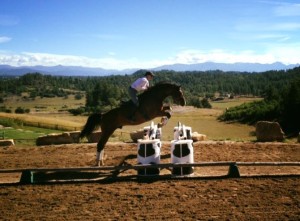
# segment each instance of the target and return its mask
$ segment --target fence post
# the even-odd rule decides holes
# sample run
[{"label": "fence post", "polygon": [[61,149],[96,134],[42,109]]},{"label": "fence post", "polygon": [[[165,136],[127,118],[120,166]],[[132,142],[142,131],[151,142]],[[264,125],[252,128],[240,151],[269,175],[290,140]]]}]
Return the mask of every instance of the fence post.
[{"label": "fence post", "polygon": [[239,178],[240,176],[239,170],[237,164],[235,163],[231,163],[229,166],[229,168],[227,176],[231,178]]}]

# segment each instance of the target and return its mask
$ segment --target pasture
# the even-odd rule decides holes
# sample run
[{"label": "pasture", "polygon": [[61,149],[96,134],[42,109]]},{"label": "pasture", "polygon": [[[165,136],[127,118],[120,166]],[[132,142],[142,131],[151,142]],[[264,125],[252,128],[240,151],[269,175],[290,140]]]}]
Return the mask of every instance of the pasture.
[{"label": "pasture", "polygon": [[[193,131],[207,135],[208,140],[250,141],[255,139],[253,126],[236,123],[227,123],[218,121],[217,118],[226,108],[238,105],[258,99],[258,98],[237,98],[233,99],[227,99],[223,101],[211,102],[213,109],[199,109],[187,106],[185,107],[173,106],[172,117],[163,129],[163,140],[169,140],[173,139],[173,129],[179,122],[192,127]],[[25,123],[24,125],[47,128],[54,130],[53,132],[80,130],[85,123],[87,116],[73,116],[66,111],[66,107],[71,108],[76,108],[84,105],[84,98],[77,100],[72,95],[67,98],[37,98],[34,100],[25,100],[20,97],[14,97],[7,99],[4,104],[5,106],[13,109],[19,107],[31,109],[29,114],[0,113],[0,118],[5,118],[16,119]],[[129,133],[133,131],[141,129],[145,126],[147,126],[151,123],[149,122],[136,126],[126,126],[121,129],[118,129],[110,139],[110,141],[123,141],[127,142],[131,141]],[[159,118],[154,119],[154,123],[161,122]],[[24,133],[24,138],[28,137],[26,133]],[[7,138],[14,138],[12,135]]]},{"label": "pasture", "polygon": [[10,96],[6,98],[3,104],[4,105],[8,108],[13,110],[17,108],[18,107],[26,108],[30,109],[31,112],[60,112],[65,111],[72,108],[76,108],[85,105],[85,97],[83,97],[79,100],[75,99],[75,95],[68,95],[68,97],[58,97],[48,98],[44,97],[44,98],[39,97],[39,96],[34,99],[29,98],[27,94],[22,94],[22,96]]}]

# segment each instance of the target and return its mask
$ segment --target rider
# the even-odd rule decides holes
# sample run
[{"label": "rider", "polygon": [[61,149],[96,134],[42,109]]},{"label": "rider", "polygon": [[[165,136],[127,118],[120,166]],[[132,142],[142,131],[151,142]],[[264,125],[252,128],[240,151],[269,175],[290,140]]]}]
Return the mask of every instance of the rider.
[{"label": "rider", "polygon": [[[147,90],[149,87],[149,81],[152,80],[153,80],[154,75],[151,71],[147,71],[144,76],[144,77],[139,78],[131,84],[131,85],[128,89],[129,95],[136,108],[139,106],[139,102],[137,94],[140,92]],[[130,120],[135,121],[134,116],[136,109],[133,114],[134,115],[130,117]]]}]

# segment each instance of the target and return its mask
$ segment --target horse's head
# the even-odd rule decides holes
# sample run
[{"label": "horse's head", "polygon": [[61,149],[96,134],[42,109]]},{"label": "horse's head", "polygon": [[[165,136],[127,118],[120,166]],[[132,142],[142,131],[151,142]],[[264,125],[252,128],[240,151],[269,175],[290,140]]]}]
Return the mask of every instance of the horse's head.
[{"label": "horse's head", "polygon": [[175,90],[173,91],[172,95],[171,95],[175,103],[177,103],[181,105],[181,106],[185,106],[186,102],[184,97],[183,92],[181,88],[181,86],[175,86]]}]

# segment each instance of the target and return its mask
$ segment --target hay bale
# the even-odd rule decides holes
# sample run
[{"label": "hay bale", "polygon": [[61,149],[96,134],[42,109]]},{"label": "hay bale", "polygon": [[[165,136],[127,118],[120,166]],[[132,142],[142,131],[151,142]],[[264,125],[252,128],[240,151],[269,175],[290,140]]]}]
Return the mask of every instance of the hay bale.
[{"label": "hay bale", "polygon": [[141,130],[131,132],[130,135],[131,138],[133,142],[137,143],[138,139],[143,139],[144,137],[144,131],[143,129],[139,129]]},{"label": "hay bale", "polygon": [[198,132],[193,132],[192,134],[192,138],[193,142],[202,141],[206,140],[207,138],[207,136],[203,134],[199,134]]},{"label": "hay bale", "polygon": [[73,141],[73,143],[79,143],[79,139],[80,131],[70,131],[72,132],[68,132]]},{"label": "hay bale", "polygon": [[89,143],[98,143],[100,139],[102,132],[100,131],[96,131],[92,133],[87,137]]},{"label": "hay bale", "polygon": [[65,132],[61,134],[51,134],[44,136],[39,136],[36,141],[36,144],[37,146],[44,145],[63,144],[68,144],[73,143],[73,139],[72,138],[68,132]]},{"label": "hay bale", "polygon": [[260,121],[256,123],[256,136],[258,141],[266,142],[279,141],[283,141],[284,139],[284,133],[281,128],[279,124],[279,123],[276,122]]},{"label": "hay bale", "polygon": [[79,141],[79,139],[80,131],[73,131],[69,132],[64,132],[60,134],[52,133],[54,134],[49,134],[45,136],[39,136],[36,141],[36,145],[39,146],[44,145],[48,145],[65,144],[78,143]]},{"label": "hay bale", "polygon": [[3,139],[5,140],[0,140],[0,146],[14,146],[15,144],[14,145],[14,140],[12,139]]}]

